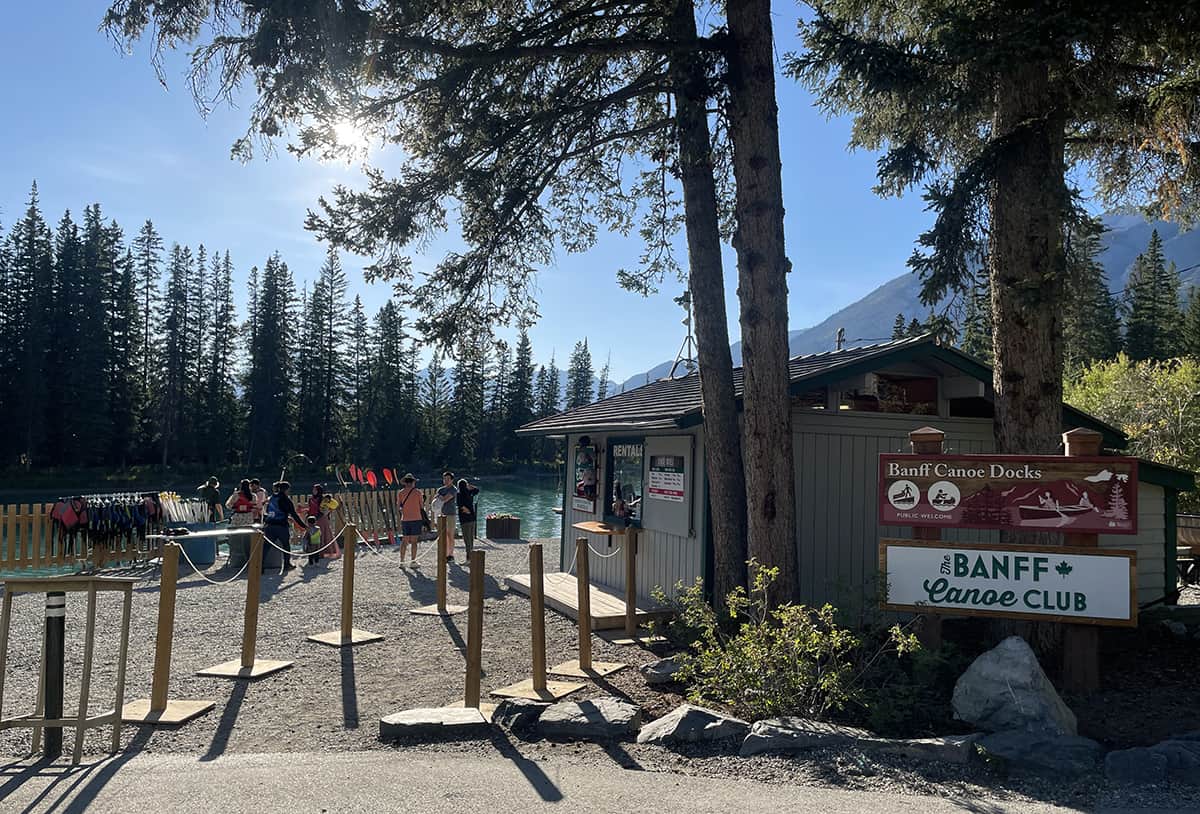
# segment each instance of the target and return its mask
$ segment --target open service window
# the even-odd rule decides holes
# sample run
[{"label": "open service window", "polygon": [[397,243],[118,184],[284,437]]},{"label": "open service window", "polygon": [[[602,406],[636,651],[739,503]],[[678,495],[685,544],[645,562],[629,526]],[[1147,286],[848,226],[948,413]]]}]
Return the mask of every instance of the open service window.
[{"label": "open service window", "polygon": [[610,522],[640,527],[645,484],[645,473],[644,438],[614,438],[609,441],[607,449],[607,466],[605,470],[605,519]]}]

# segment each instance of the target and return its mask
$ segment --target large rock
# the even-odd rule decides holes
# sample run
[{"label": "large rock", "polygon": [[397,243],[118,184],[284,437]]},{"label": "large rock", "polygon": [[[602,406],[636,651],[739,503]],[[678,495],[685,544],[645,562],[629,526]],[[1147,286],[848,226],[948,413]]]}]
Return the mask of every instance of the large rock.
[{"label": "large rock", "polygon": [[641,723],[641,708],[635,705],[615,698],[606,697],[576,702],[559,702],[552,705],[542,713],[538,722],[538,730],[543,736],[587,740],[603,740],[624,737],[636,733]]},{"label": "large rock", "polygon": [[679,663],[672,657],[645,664],[639,668],[648,685],[658,685],[667,684],[675,681],[675,675],[680,669]]},{"label": "large rock", "polygon": [[740,756],[749,756],[763,752],[794,751],[812,748],[875,740],[875,736],[866,730],[796,717],[784,717],[760,720],[754,723],[739,751]]},{"label": "large rock", "polygon": [[1023,730],[1029,732],[1056,735],[1077,735],[1076,718],[1056,692],[1027,643],[1019,637],[1013,635],[976,659],[955,684],[952,700],[955,718],[989,731]]},{"label": "large rock", "polygon": [[637,743],[656,743],[666,745],[722,740],[728,738],[745,737],[751,727],[746,721],[723,715],[718,712],[684,703],[676,709],[643,727],[638,735]]},{"label": "large rock", "polygon": [[1068,776],[1082,774],[1096,769],[1104,751],[1100,744],[1090,739],[1074,735],[1058,735],[1020,730],[1011,730],[983,736],[976,743],[988,758],[1003,760],[1011,769],[1053,776]]},{"label": "large rock", "polygon": [[380,740],[419,736],[424,737],[473,736],[489,728],[489,722],[478,709],[462,707],[439,707],[410,709],[380,718]]},{"label": "large rock", "polygon": [[1171,779],[1185,783],[1200,784],[1200,741],[1194,740],[1182,740],[1174,739],[1158,743],[1149,749],[1154,752],[1164,757],[1166,761],[1166,772]]},{"label": "large rock", "polygon": [[496,724],[513,731],[522,731],[533,727],[550,704],[532,699],[518,698],[505,698],[497,706],[492,716],[492,723]]},{"label": "large rock", "polygon": [[981,736],[980,732],[975,734],[899,740],[882,740],[870,745],[882,753],[896,755],[925,761],[961,764],[969,763],[975,755],[975,744]]},{"label": "large rock", "polygon": [[1149,748],[1133,748],[1110,752],[1105,758],[1104,768],[1106,777],[1111,781],[1118,783],[1137,784],[1158,783],[1167,778],[1168,757]]}]

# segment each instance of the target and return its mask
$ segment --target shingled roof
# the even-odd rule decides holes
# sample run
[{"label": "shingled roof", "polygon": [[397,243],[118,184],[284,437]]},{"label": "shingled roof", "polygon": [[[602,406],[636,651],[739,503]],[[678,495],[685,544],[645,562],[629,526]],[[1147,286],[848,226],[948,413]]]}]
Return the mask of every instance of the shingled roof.
[{"label": "shingled roof", "polygon": [[[562,435],[568,432],[673,429],[698,423],[702,404],[699,374],[693,373],[677,379],[661,379],[620,394],[526,424],[516,432],[525,435]],[[930,352],[941,349],[931,334],[918,337],[795,357],[789,360],[788,375],[791,388],[847,368],[858,368],[863,362],[882,363],[886,358],[928,348]],[[737,366],[733,371],[735,397],[741,399],[743,387],[743,369]]]}]

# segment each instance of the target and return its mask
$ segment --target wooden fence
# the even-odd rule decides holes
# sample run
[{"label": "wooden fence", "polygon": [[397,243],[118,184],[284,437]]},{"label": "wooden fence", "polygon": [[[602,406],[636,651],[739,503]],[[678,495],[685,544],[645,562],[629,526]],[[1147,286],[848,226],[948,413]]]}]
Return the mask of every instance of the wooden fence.
[{"label": "wooden fence", "polygon": [[[400,536],[400,514],[397,498],[401,490],[394,488],[381,488],[373,490],[367,489],[335,493],[334,498],[339,501],[338,520],[334,528],[340,528],[347,523],[354,523],[362,537],[372,544],[395,542]],[[437,490],[433,488],[419,489],[424,504],[428,507]]]},{"label": "wooden fence", "polygon": [[82,530],[66,534],[51,518],[52,503],[0,505],[0,573],[31,574],[38,572],[69,573],[144,561],[159,556],[158,544],[146,541],[134,529],[97,539]]}]

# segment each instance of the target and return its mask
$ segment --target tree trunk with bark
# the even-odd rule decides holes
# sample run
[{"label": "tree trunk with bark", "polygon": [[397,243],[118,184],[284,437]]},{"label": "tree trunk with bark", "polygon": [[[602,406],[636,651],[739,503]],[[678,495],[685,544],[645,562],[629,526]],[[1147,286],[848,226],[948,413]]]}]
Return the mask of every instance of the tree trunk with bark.
[{"label": "tree trunk with bark", "polygon": [[[712,593],[714,607],[723,607],[726,595],[739,585],[747,585],[746,490],[733,381],[733,370],[727,322],[717,200],[707,108],[709,94],[702,64],[693,52],[678,54],[671,67],[679,148],[679,173],[683,194],[689,262],[689,285],[695,317],[704,427],[704,450],[714,559]],[[697,39],[693,0],[677,0],[673,13],[672,26],[674,36],[683,42]]]},{"label": "tree trunk with bark", "polygon": [[[1055,454],[1061,450],[1063,353],[1061,316],[1065,269],[1062,235],[1068,196],[1064,181],[1064,118],[1054,103],[1050,63],[1028,63],[998,78],[993,138],[1010,141],[999,159],[990,203],[991,219],[989,262],[993,324],[996,451],[1011,454]],[[1044,654],[1056,649],[1061,638],[1060,625],[1044,623],[997,622],[992,633],[998,638],[1017,633]],[[1061,544],[1061,534],[1004,532],[1001,541],[1014,544]]]},{"label": "tree trunk with bark", "polygon": [[733,149],[737,228],[734,244],[737,253],[744,378],[743,449],[746,477],[749,554],[763,565],[779,567],[780,574],[770,599],[775,604],[797,599],[799,586],[795,532],[794,482],[788,368],[787,260],[784,241],[781,166],[773,57],[774,52],[770,0],[727,0],[730,139]]}]

